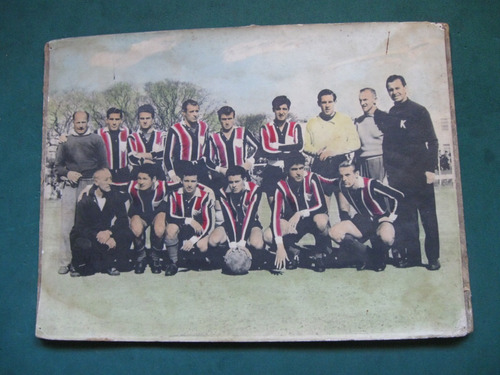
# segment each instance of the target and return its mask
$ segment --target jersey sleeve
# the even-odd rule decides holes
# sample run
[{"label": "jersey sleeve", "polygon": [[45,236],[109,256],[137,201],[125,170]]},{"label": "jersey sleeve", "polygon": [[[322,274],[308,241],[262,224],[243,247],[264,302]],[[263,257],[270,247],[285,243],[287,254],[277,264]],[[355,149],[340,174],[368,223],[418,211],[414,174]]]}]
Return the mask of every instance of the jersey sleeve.
[{"label": "jersey sleeve", "polygon": [[223,226],[227,235],[229,242],[237,242],[237,232],[236,219],[231,208],[229,201],[226,197],[221,195],[218,201],[221,203],[221,207],[224,219]]},{"label": "jersey sleeve", "polygon": [[129,164],[133,166],[138,166],[142,163],[140,163],[140,159],[136,156],[137,154],[137,147],[136,140],[133,135],[128,136],[127,144],[127,148]]},{"label": "jersey sleeve", "polygon": [[281,214],[283,209],[284,203],[284,194],[279,188],[275,191],[271,222],[271,227],[274,239],[277,244],[283,244],[283,236],[281,228]]},{"label": "jersey sleeve", "polygon": [[211,210],[212,208],[211,201],[207,192],[203,198],[201,206],[201,216],[202,222],[200,223],[202,227],[202,232],[200,235],[196,235],[190,238],[190,241],[194,244],[200,240],[208,235],[212,227],[212,214]]},{"label": "jersey sleeve", "polygon": [[177,136],[173,128],[170,128],[167,134],[167,138],[165,143],[164,160],[164,164],[167,174],[171,177],[176,175],[174,168],[174,161],[178,146],[177,145],[178,141]]},{"label": "jersey sleeve", "polygon": [[246,159],[246,161],[250,162],[252,165],[255,163],[255,159],[258,154],[260,148],[260,144],[251,132],[246,129],[245,130],[245,136],[246,148],[248,148],[244,151],[247,152]]},{"label": "jersey sleeve", "polygon": [[258,209],[260,202],[262,193],[258,187],[255,187],[255,189],[252,193],[245,217],[242,226],[240,237],[237,241],[242,241],[249,236],[251,228],[250,229],[250,224],[256,220]]},{"label": "jersey sleeve", "polygon": [[220,163],[218,156],[217,148],[215,142],[213,138],[213,136],[210,136],[207,143],[205,151],[205,161],[206,165],[211,171],[215,171],[218,172],[218,167]]},{"label": "jersey sleeve", "polygon": [[175,224],[179,226],[186,223],[186,219],[181,213],[177,212],[177,201],[176,197],[175,192],[170,192],[164,200],[167,200],[167,222],[170,223]]},{"label": "jersey sleeve", "polygon": [[313,216],[324,211],[327,206],[324,193],[320,182],[316,174],[312,174],[310,182],[310,185],[312,197],[311,198],[314,203],[308,209],[301,211],[302,215],[300,216],[306,217]]},{"label": "jersey sleeve", "polygon": [[388,212],[386,216],[392,221],[396,219],[398,215],[400,207],[400,202],[404,199],[404,194],[400,191],[388,185],[386,185],[377,180],[372,180],[372,186],[374,193],[380,196],[387,198],[388,202]]}]

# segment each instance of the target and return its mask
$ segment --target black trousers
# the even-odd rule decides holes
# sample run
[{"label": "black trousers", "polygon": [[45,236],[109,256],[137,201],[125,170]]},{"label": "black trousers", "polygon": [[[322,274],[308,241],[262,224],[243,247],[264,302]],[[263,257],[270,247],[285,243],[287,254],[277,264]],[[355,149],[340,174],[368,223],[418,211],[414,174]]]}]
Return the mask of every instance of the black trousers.
[{"label": "black trousers", "polygon": [[72,256],[72,264],[76,271],[83,276],[90,275],[101,272],[105,272],[110,268],[115,267],[120,271],[130,271],[132,263],[130,247],[132,238],[128,233],[124,233],[121,237],[115,238],[116,246],[114,249],[109,249],[107,245],[101,244],[95,239],[91,239],[79,236],[74,231],[70,237]]},{"label": "black trousers", "polygon": [[425,172],[417,174],[412,174],[393,172],[388,171],[388,177],[389,185],[403,192],[405,196],[404,200],[400,204],[400,209],[398,217],[395,223],[396,237],[396,248],[401,251],[406,249],[407,256],[410,263],[421,263],[421,249],[419,235],[418,215],[420,214],[425,235],[425,250],[426,256],[429,261],[439,260],[440,252],[439,235],[434,188],[434,184],[427,184],[425,178]]}]

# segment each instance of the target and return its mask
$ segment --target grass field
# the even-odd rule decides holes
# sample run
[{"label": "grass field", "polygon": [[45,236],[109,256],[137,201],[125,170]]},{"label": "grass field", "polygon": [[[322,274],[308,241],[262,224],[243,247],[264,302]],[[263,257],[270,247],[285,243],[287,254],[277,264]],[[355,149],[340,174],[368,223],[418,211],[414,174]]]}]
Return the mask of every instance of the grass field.
[{"label": "grass field", "polygon": [[[57,252],[59,247],[59,200],[44,200],[43,232],[40,262],[40,282],[36,332],[39,337],[73,340],[162,341],[236,341],[343,340],[385,339],[453,336],[465,334],[466,329],[457,207],[455,190],[448,186],[436,187],[441,246],[441,269],[432,273],[421,267],[400,270],[389,265],[384,272],[360,271],[353,269],[328,269],[323,274],[304,269],[286,271],[282,276],[275,276],[266,271],[255,271],[243,276],[226,276],[219,271],[181,272],[173,277],[151,274],[148,269],[145,274],[123,273],[117,278],[102,274],[77,278],[58,274]],[[264,198],[261,204],[261,219],[264,226],[269,224],[269,210]]]}]

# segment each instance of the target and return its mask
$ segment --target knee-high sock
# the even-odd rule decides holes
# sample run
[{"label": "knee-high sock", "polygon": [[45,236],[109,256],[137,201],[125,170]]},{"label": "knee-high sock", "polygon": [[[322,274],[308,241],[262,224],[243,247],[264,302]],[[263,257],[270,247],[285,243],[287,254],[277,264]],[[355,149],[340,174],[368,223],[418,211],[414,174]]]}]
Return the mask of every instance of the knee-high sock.
[{"label": "knee-high sock", "polygon": [[341,245],[346,246],[349,250],[356,254],[357,258],[362,262],[367,262],[368,260],[368,247],[362,243],[357,239],[353,236],[347,233],[341,243]]},{"label": "knee-high sock", "polygon": [[165,244],[167,249],[168,257],[174,264],[178,262],[178,258],[179,244],[177,239],[173,240],[165,239]]},{"label": "knee-high sock", "polygon": [[145,235],[143,232],[139,237],[135,237],[133,243],[134,241],[134,247],[136,254],[136,261],[139,262],[145,259],[146,258],[145,243]]}]

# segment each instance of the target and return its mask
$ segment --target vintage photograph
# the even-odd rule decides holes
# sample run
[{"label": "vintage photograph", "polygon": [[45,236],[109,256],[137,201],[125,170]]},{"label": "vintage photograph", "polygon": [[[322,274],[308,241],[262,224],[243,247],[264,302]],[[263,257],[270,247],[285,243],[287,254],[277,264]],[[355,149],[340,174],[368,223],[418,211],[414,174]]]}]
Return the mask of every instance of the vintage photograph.
[{"label": "vintage photograph", "polygon": [[168,31],[73,38],[47,42],[45,68],[39,271],[36,337],[53,340],[220,342],[381,340],[464,336],[473,330],[468,274],[448,28],[444,23],[366,23],[268,26]]}]

